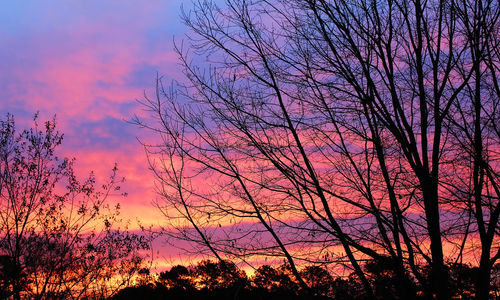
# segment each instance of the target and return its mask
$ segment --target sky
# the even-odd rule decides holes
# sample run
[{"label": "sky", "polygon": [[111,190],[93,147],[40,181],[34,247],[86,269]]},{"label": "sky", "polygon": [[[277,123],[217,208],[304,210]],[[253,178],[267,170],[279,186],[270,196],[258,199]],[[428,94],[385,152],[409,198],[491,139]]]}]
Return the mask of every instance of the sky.
[{"label": "sky", "polygon": [[56,115],[58,127],[65,137],[58,156],[77,158],[76,169],[82,176],[93,170],[99,180],[105,180],[116,161],[120,174],[126,178],[123,189],[129,196],[119,199],[122,209],[122,217],[130,219],[132,228],[139,221],[144,225],[161,226],[162,217],[152,203],[156,196],[153,191],[153,176],[148,170],[144,152],[136,138],[142,134],[138,128],[126,122],[135,114],[141,114],[141,105],[136,101],[153,92],[157,73],[168,80],[179,78],[181,73],[176,55],[173,50],[173,40],[181,40],[186,32],[180,17],[181,5],[186,5],[188,1],[176,0],[121,1],[115,0],[104,1],[98,0],[75,1],[57,0],[4,1],[0,13],[0,114],[3,119],[7,113],[13,114],[18,125],[27,126],[35,112],[39,111],[41,120],[47,120]]}]

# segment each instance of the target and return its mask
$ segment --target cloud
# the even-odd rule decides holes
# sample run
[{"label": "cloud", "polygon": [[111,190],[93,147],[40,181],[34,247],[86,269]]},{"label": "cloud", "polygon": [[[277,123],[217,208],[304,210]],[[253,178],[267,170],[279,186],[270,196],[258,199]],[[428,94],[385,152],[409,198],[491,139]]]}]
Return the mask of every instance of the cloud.
[{"label": "cloud", "polygon": [[123,214],[133,219],[139,214],[145,223],[158,223],[162,219],[151,203],[155,196],[153,189],[153,177],[148,168],[142,148],[135,138],[139,134],[138,129],[124,122],[141,109],[135,100],[142,98],[145,90],[150,92],[154,89],[156,73],[178,76],[176,56],[173,51],[172,38],[184,29],[179,20],[181,0],[121,1],[68,1],[56,0],[34,1],[29,4],[14,2],[4,4],[0,13],[0,93],[0,112],[3,118],[8,111],[15,115],[18,124],[28,125],[34,113],[40,110],[40,120],[46,120],[57,114],[59,130],[66,134],[60,156],[77,157],[77,171],[82,176],[93,170],[100,181],[105,181],[116,161],[120,170],[120,175],[127,178],[123,188],[130,196],[119,200],[122,204]]}]

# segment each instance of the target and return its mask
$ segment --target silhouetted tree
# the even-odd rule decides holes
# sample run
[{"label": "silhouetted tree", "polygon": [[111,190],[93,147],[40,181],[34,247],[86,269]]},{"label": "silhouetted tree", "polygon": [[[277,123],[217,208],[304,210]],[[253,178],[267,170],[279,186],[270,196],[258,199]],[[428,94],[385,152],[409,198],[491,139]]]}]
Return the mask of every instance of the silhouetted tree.
[{"label": "silhouetted tree", "polygon": [[61,159],[56,156],[56,148],[61,144],[63,137],[56,129],[55,120],[49,121],[40,126],[35,115],[33,128],[17,131],[13,116],[7,115],[6,119],[0,121],[0,279],[3,297],[42,299],[47,298],[100,298],[108,296],[125,285],[130,284],[133,277],[141,266],[143,259],[139,251],[148,248],[147,240],[143,237],[135,234],[124,232],[114,225],[118,219],[118,206],[110,207],[104,203],[110,194],[119,190],[115,166],[109,181],[99,190],[95,187],[96,181],[93,174],[81,182],[73,172],[73,160]]},{"label": "silhouetted tree", "polygon": [[[371,260],[383,265],[390,257],[393,278],[399,282],[417,281],[400,297],[415,298],[420,288],[427,298],[450,299],[450,275],[446,262],[477,258],[476,298],[488,299],[491,269],[499,257],[500,171],[498,151],[500,143],[500,91],[498,77],[500,69],[499,1],[423,1],[247,0],[226,0],[225,5],[218,5],[216,1],[198,0],[183,20],[192,31],[188,48],[177,47],[188,81],[165,89],[158,78],[156,98],[145,98],[144,103],[152,117],[135,121],[159,135],[158,144],[147,144],[149,162],[158,179],[159,207],[168,218],[170,236],[195,243],[196,252],[207,251],[219,259],[231,258],[246,259],[254,255],[285,258],[302,290],[310,288],[297,269],[304,262],[328,265],[337,270],[344,266],[354,271],[368,298],[376,298],[373,284],[363,270],[363,261]],[[430,265],[430,276],[423,272],[422,265]],[[191,50],[197,57],[191,60]]]},{"label": "silhouetted tree", "polygon": [[334,299],[338,300],[359,299],[365,299],[367,298],[362,286],[359,280],[354,273],[346,278],[337,277],[334,281],[332,289],[333,291],[333,295]]},{"label": "silhouetted tree", "polygon": [[475,292],[475,283],[477,279],[478,273],[478,268],[469,266],[471,265],[456,263],[454,263],[449,266],[450,278],[450,285],[452,292],[453,296],[462,299],[473,299]]},{"label": "silhouetted tree", "polygon": [[192,273],[194,279],[202,288],[210,290],[230,288],[238,288],[247,284],[247,279],[246,274],[237,268],[237,267],[234,263],[227,261],[223,261],[213,262],[209,260],[206,260],[199,263],[193,268]]},{"label": "silhouetted tree", "polygon": [[190,271],[186,267],[181,265],[178,265],[173,267],[168,271],[161,272],[159,276],[159,280],[169,288],[176,288],[184,290],[194,290],[194,284],[192,276]]},{"label": "silhouetted tree", "polygon": [[261,288],[276,294],[291,293],[295,296],[299,289],[298,285],[290,276],[290,272],[285,271],[287,269],[286,265],[282,265],[277,267],[273,267],[268,265],[263,265],[256,269],[254,276],[252,277],[252,281],[256,288]]},{"label": "silhouetted tree", "polygon": [[416,290],[415,284],[410,276],[405,276],[406,281],[401,281],[401,277],[397,275],[397,262],[394,262],[391,257],[386,257],[381,259],[368,261],[364,266],[365,271],[374,288],[374,292],[377,298],[382,299],[405,299],[413,297]]},{"label": "silhouetted tree", "polygon": [[[1,285],[0,298],[5,299],[9,298],[14,293],[12,288],[15,284],[21,288],[25,288],[26,284],[27,286],[26,279],[27,275],[24,273],[18,274],[20,268],[17,268],[15,263],[11,257],[7,255],[2,255],[0,258],[0,279]],[[13,281],[18,281],[17,283]]]},{"label": "silhouetted tree", "polygon": [[333,292],[332,287],[333,289],[333,279],[329,272],[326,268],[318,266],[307,266],[301,270],[301,275],[304,279],[304,280],[312,290],[314,295],[323,296],[332,296]]}]

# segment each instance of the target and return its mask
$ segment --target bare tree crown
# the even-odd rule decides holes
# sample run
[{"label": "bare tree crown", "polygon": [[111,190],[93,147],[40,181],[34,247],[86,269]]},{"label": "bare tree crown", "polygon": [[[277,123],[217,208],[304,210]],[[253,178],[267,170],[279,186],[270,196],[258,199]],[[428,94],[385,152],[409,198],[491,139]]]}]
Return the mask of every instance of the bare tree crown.
[{"label": "bare tree crown", "polygon": [[328,265],[338,271],[340,266],[354,271],[363,285],[367,296],[374,297],[372,286],[361,265],[368,259],[383,261],[388,258],[401,283],[400,297],[415,297],[418,289],[429,297],[450,298],[448,264],[474,260],[478,261],[477,298],[488,298],[491,269],[499,257],[500,174],[499,155],[500,136],[499,41],[499,5],[497,1],[327,1],[320,0],[266,1],[227,0],[223,6],[211,1],[197,1],[193,10],[183,16],[192,33],[177,49],[187,78],[186,84],[176,83],[166,89],[159,79],[156,98],[145,99],[144,104],[151,112],[151,118],[135,121],[158,134],[160,143],[146,147],[150,164],[158,179],[159,206],[168,218],[168,232],[176,238],[195,242],[197,251],[207,251],[220,258],[283,257],[303,288],[309,288],[296,269],[296,265],[306,262]]}]

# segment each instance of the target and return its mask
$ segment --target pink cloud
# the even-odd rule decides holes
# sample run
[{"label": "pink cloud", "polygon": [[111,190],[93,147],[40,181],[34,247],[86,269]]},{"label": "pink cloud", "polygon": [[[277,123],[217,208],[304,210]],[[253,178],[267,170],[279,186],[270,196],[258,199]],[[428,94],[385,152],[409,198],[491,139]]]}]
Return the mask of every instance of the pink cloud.
[{"label": "pink cloud", "polygon": [[150,94],[154,89],[156,72],[175,78],[181,78],[177,66],[177,55],[173,52],[172,35],[181,30],[179,19],[181,0],[155,0],[146,2],[132,1],[91,1],[79,2],[57,1],[33,5],[29,7],[10,5],[7,9],[17,17],[9,19],[9,26],[0,26],[0,69],[0,98],[0,111],[3,116],[8,112],[13,113],[20,127],[29,126],[34,112],[40,110],[40,122],[49,119],[56,113],[59,130],[66,135],[59,156],[77,157],[76,170],[81,178],[93,170],[100,184],[105,182],[115,162],[118,166],[120,175],[126,178],[122,190],[130,194],[125,199],[114,195],[108,201],[122,203],[122,217],[131,219],[131,227],[137,227],[136,218],[146,225],[158,226],[166,220],[151,202],[156,198],[153,174],[149,171],[143,149],[134,137],[140,134],[137,129],[124,121],[141,112],[134,99],[142,99],[144,90]]}]

